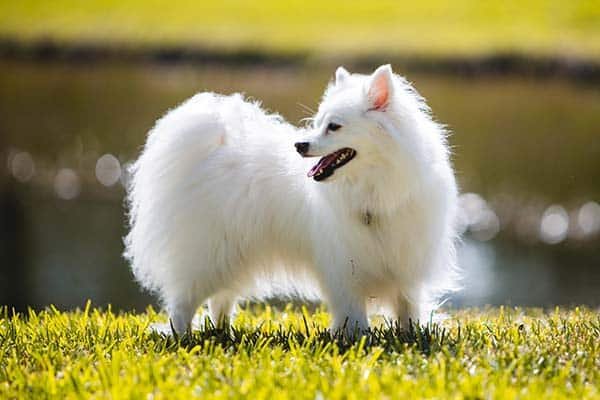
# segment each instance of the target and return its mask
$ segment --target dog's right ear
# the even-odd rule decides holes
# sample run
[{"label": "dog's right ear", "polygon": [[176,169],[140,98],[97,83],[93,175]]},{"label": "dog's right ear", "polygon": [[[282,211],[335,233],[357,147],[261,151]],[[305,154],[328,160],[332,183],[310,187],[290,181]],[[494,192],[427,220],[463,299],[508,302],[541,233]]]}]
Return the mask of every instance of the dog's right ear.
[{"label": "dog's right ear", "polygon": [[337,68],[335,75],[335,82],[336,84],[340,84],[344,82],[350,75],[350,73],[342,66],[341,66]]},{"label": "dog's right ear", "polygon": [[393,74],[390,64],[379,66],[372,75],[369,82],[367,95],[370,106],[369,110],[385,111],[393,96]]}]

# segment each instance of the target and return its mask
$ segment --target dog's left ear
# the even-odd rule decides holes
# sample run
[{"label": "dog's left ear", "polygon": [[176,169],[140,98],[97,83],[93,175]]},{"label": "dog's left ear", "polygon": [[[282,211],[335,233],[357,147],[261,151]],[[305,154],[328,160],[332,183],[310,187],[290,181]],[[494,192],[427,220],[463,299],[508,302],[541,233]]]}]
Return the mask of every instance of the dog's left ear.
[{"label": "dog's left ear", "polygon": [[336,84],[340,84],[344,82],[350,75],[350,73],[342,66],[341,66],[337,68],[335,75],[335,82]]},{"label": "dog's left ear", "polygon": [[393,95],[393,74],[390,64],[379,66],[372,75],[369,84],[367,94],[368,100],[370,105],[369,110],[385,111]]}]

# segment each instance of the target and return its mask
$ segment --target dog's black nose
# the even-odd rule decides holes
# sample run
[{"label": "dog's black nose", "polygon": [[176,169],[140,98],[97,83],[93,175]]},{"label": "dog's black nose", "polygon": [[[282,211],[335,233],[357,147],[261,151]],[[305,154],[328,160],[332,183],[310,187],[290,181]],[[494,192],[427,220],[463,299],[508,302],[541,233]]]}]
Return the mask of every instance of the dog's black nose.
[{"label": "dog's black nose", "polygon": [[294,144],[298,153],[304,156],[308,152],[309,146],[309,142],[298,142]]}]

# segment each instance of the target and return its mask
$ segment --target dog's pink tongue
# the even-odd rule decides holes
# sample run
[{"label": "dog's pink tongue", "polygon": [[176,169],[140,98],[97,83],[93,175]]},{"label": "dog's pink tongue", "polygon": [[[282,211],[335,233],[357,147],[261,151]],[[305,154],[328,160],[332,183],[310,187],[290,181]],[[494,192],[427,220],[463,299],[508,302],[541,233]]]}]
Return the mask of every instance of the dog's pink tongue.
[{"label": "dog's pink tongue", "polygon": [[307,175],[308,177],[312,177],[317,174],[317,173],[320,169],[324,168],[330,163],[330,159],[333,158],[332,155],[322,157],[310,170]]}]

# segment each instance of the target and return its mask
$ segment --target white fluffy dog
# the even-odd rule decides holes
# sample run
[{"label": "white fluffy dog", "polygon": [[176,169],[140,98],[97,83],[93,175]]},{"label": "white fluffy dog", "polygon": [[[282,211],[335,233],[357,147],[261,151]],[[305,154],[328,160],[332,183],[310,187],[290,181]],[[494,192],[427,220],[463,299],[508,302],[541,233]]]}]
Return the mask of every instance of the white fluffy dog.
[{"label": "white fluffy dog", "polygon": [[241,95],[223,96],[212,93],[199,93],[160,119],[149,134],[145,148],[133,168],[129,194],[131,231],[126,238],[126,253],[136,277],[144,287],[158,293],[177,332],[187,331],[198,306],[208,301],[209,315],[214,322],[226,322],[238,298],[274,293],[265,289],[278,283],[279,292],[310,286],[327,303],[333,318],[332,328],[367,330],[369,312],[377,308],[402,324],[428,317],[440,295],[456,287],[455,255],[457,190],[443,128],[432,120],[426,103],[410,85],[387,65],[379,67],[371,76],[350,73],[340,66],[327,90],[310,127],[299,129],[284,122],[280,116],[266,114],[258,104],[245,101]]}]

